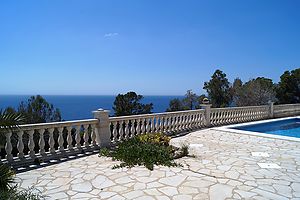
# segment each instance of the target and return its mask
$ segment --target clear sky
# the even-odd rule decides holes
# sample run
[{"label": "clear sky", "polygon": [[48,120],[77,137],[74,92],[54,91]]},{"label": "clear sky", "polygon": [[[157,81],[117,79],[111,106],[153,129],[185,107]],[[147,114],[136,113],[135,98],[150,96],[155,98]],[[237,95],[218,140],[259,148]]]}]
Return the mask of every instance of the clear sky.
[{"label": "clear sky", "polygon": [[300,67],[300,1],[286,0],[279,1],[273,0],[225,0],[220,1],[182,0],[121,0],[117,1],[111,0],[65,0],[25,1],[1,0],[0,5],[0,94],[90,94],[94,95],[123,93],[132,90],[144,95],[183,95],[187,89],[191,89],[198,94],[202,92],[203,82],[209,80],[213,72],[218,68],[222,70],[227,74],[230,81],[239,76],[245,81],[258,76],[263,76],[271,78],[276,82],[284,71]]}]

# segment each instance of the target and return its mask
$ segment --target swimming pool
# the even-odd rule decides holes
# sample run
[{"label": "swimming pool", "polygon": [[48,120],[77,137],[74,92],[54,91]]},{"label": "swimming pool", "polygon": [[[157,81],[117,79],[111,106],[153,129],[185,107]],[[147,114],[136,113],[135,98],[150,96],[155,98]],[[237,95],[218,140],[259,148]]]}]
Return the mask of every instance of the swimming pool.
[{"label": "swimming pool", "polygon": [[285,136],[300,138],[300,118],[293,118],[291,119],[287,119],[262,123],[257,124],[247,125],[232,127],[230,128],[234,129],[246,131],[250,131],[268,134],[278,135]]},{"label": "swimming pool", "polygon": [[250,122],[239,124],[227,125],[227,126],[212,128],[212,129],[229,132],[237,134],[244,134],[270,138],[287,140],[300,142],[300,116],[296,116],[298,117],[290,117],[274,119],[263,120]]}]

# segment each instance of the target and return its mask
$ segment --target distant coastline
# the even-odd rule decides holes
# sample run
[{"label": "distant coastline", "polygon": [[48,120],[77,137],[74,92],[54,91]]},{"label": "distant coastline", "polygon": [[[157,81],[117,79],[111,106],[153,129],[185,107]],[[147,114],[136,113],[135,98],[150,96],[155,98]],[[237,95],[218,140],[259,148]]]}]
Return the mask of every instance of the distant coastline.
[{"label": "distant coastline", "polygon": [[[115,95],[42,95],[47,101],[55,106],[55,107],[60,109],[62,116],[63,120],[71,120],[92,118],[92,111],[96,110],[100,108],[106,109],[111,111],[111,115],[114,114],[112,109],[113,103],[115,99]],[[142,101],[144,103],[153,103],[153,112],[157,113],[158,112],[165,112],[169,105],[170,100],[174,98],[183,98],[183,96],[172,96],[150,95],[145,95]],[[0,109],[4,109],[9,106],[16,108],[21,101],[26,101],[32,95],[0,95]]]}]

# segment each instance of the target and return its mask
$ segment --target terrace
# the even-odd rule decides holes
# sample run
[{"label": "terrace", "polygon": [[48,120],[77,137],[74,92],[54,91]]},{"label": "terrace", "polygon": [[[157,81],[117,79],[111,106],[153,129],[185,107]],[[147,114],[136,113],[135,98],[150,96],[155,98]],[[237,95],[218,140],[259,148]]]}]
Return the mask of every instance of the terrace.
[{"label": "terrace", "polygon": [[[16,180],[23,189],[33,185],[51,199],[194,199],[300,199],[300,143],[296,141],[285,140],[233,133],[218,129],[213,127],[231,124],[287,116],[300,115],[300,105],[271,105],[262,106],[231,108],[210,108],[210,105],[203,105],[202,109],[197,110],[121,117],[109,117],[108,112],[103,110],[94,111],[95,119],[23,126],[21,131],[17,133],[18,139],[16,145],[12,140],[12,133],[6,134],[6,158],[0,161],[11,163],[17,170]],[[175,137],[170,141],[175,147],[187,143],[190,147],[190,153],[196,157],[185,157],[178,160],[184,167],[169,167],[156,166],[152,172],[143,167],[111,169],[117,162],[110,159],[93,155],[99,148],[112,145],[119,141],[142,133],[162,132],[168,134],[189,133],[179,137]],[[38,158],[43,162],[39,165],[31,165]],[[39,138],[38,142],[34,141],[35,136]]]}]

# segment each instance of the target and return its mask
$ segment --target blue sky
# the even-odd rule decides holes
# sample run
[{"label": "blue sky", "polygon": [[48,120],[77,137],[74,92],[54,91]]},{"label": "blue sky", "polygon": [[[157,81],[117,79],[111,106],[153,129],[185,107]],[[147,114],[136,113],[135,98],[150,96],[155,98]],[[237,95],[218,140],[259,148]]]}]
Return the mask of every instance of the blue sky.
[{"label": "blue sky", "polygon": [[231,82],[236,77],[240,77],[245,81],[258,76],[263,76],[271,78],[276,82],[284,71],[300,67],[300,1],[284,0],[215,1],[137,0],[120,1],[108,0],[77,0],[13,1],[0,1],[0,94],[117,94],[132,90],[145,95],[183,95],[187,89],[191,89],[197,93],[202,93],[203,82],[210,79],[213,72],[217,69],[224,70]]}]

